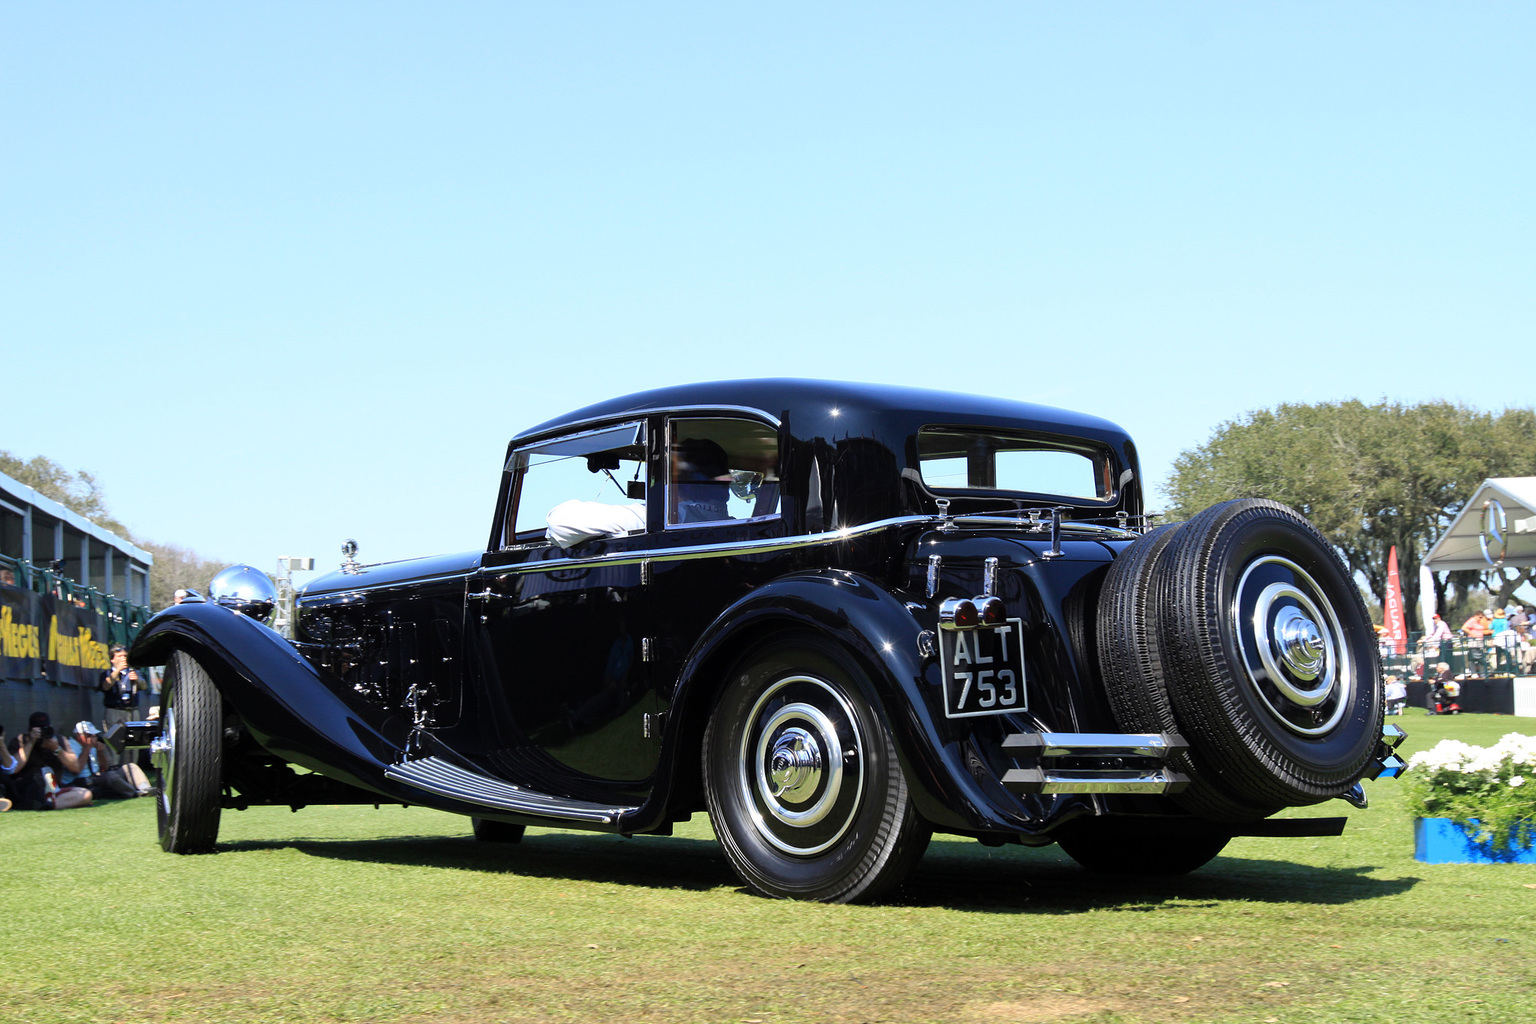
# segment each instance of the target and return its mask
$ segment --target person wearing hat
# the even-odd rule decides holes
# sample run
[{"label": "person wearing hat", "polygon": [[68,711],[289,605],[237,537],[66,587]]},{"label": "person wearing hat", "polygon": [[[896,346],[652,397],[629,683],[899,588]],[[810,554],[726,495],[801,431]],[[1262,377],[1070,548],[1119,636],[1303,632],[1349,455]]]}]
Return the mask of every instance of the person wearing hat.
[{"label": "person wearing hat", "polygon": [[54,733],[49,715],[38,710],[29,717],[28,731],[14,738],[6,749],[20,764],[15,788],[17,809],[29,810],[67,809],[89,805],[92,801],[92,792],[84,787],[61,785],[60,780],[66,772],[76,775],[81,772],[81,761]]},{"label": "person wearing hat", "polygon": [[1509,627],[1505,608],[1500,607],[1493,610],[1488,641],[1493,647],[1501,649],[1505,652],[1501,658],[1506,662],[1510,660],[1517,639],[1515,634]]},{"label": "person wearing hat", "polygon": [[59,779],[59,785],[80,786],[94,790],[97,783],[102,766],[97,763],[95,752],[101,745],[99,728],[91,722],[81,721],[74,724],[73,735],[64,737],[62,743],[63,748],[73,755],[77,763],[77,770],[63,772]]},{"label": "person wearing hat", "polygon": [[149,790],[148,780],[139,766],[130,762],[111,768],[106,764],[108,749],[101,730],[92,722],[82,721],[74,725],[74,736],[65,740],[65,744],[80,764],[80,771],[72,773],[66,772],[62,780],[62,784],[88,788],[96,799],[130,798],[139,796]]}]

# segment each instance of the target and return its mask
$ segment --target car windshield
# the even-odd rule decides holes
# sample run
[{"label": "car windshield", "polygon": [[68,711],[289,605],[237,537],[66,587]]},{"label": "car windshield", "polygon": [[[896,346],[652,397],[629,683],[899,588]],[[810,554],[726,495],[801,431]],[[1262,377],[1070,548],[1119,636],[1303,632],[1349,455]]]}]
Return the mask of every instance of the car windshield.
[{"label": "car windshield", "polygon": [[1108,501],[1113,497],[1109,452],[1091,445],[983,429],[941,427],[921,430],[918,436],[919,467],[924,484],[936,491],[1015,492],[1077,500]]},{"label": "car windshield", "polygon": [[508,467],[519,477],[513,533],[544,530],[550,510],[560,503],[573,500],[616,507],[639,506],[638,520],[644,522],[646,437],[643,423],[631,423],[551,441],[514,453]]}]

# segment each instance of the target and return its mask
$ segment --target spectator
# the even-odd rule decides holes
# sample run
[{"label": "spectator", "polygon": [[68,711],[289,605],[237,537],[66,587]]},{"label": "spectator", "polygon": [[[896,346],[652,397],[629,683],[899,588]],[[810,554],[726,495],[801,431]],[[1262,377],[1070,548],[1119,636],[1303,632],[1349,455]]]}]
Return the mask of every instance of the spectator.
[{"label": "spectator", "polygon": [[15,786],[18,809],[27,810],[67,809],[89,805],[93,801],[90,789],[74,786],[61,786],[58,781],[65,772],[80,773],[81,761],[62,744],[55,734],[48,713],[37,711],[30,716],[28,731],[10,741],[6,750],[21,763]]},{"label": "spectator", "polygon": [[1468,638],[1481,640],[1487,636],[1491,627],[1491,614],[1487,612],[1476,612],[1463,623],[1461,630]]},{"label": "spectator", "polygon": [[1505,609],[1499,608],[1494,611],[1491,627],[1489,643],[1493,646],[1505,652],[1501,657],[1506,663],[1513,657],[1514,648],[1519,644],[1519,638],[1517,633],[1509,627]]},{"label": "spectator", "polygon": [[127,665],[127,649],[119,644],[111,649],[111,668],[101,676],[99,687],[104,693],[103,731],[110,737],[120,723],[138,720],[139,691],[149,689],[138,671]]},{"label": "spectator", "polygon": [[1423,652],[1426,658],[1438,657],[1440,653],[1440,643],[1454,639],[1449,626],[1439,614],[1433,614],[1431,627],[1422,640]]},{"label": "spectator", "polygon": [[0,812],[9,811],[13,805],[14,797],[12,787],[13,780],[21,765],[20,760],[7,749],[4,726],[0,724]]},{"label": "spectator", "polygon": [[1402,715],[1407,697],[1407,687],[1397,675],[1388,675],[1385,681],[1384,698],[1387,706],[1386,713],[1393,715]]},{"label": "spectator", "polygon": [[78,772],[65,772],[60,784],[88,788],[95,799],[130,798],[149,792],[149,784],[141,768],[137,764],[126,763],[117,767],[109,767],[107,763],[108,749],[102,738],[101,730],[88,720],[76,723],[73,737],[66,738],[65,744],[81,765]]},{"label": "spectator", "polygon": [[1510,631],[1515,635],[1514,649],[1522,674],[1530,675],[1536,667],[1536,640],[1532,635],[1532,618],[1525,607],[1516,604],[1514,612],[1509,616]]}]

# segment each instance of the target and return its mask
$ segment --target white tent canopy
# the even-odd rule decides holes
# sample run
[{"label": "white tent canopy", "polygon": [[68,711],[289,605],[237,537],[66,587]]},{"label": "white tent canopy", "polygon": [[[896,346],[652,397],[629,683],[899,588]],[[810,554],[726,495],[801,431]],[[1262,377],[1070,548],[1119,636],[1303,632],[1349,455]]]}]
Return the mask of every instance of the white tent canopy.
[{"label": "white tent canopy", "polygon": [[1488,570],[1500,565],[1515,567],[1536,566],[1536,477],[1485,479],[1446,530],[1428,551],[1422,564],[1435,571],[1460,570]]}]

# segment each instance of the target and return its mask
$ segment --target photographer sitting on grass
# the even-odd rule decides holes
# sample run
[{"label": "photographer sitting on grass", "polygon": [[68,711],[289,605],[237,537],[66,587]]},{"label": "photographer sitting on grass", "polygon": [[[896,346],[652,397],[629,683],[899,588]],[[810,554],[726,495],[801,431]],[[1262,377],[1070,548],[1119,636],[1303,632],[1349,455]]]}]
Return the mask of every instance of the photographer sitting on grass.
[{"label": "photographer sitting on grass", "polygon": [[75,756],[80,765],[80,772],[66,772],[60,781],[61,785],[88,788],[95,799],[116,799],[137,797],[148,792],[150,787],[147,778],[139,766],[130,762],[114,767],[109,767],[108,748],[99,728],[92,722],[82,721],[75,724],[73,737],[64,739],[64,747]]},{"label": "photographer sitting on grass", "polygon": [[87,788],[76,786],[60,786],[59,779],[66,773],[80,773],[82,760],[67,749],[55,734],[48,713],[37,711],[30,716],[28,731],[12,740],[6,749],[21,763],[15,785],[17,809],[29,810],[66,809],[90,805],[93,793]]}]

